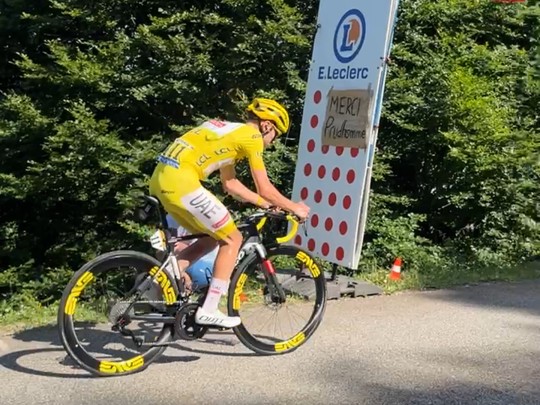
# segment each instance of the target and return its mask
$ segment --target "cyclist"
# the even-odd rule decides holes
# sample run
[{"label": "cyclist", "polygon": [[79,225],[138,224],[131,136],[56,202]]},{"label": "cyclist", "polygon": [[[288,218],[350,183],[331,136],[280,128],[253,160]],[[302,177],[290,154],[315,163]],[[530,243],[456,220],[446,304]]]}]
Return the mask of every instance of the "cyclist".
[{"label": "cyclist", "polygon": [[[182,270],[187,269],[191,263],[212,250],[218,244],[219,248],[214,265],[214,271],[205,301],[197,311],[195,317],[196,323],[230,328],[241,324],[240,318],[227,316],[217,309],[221,296],[227,292],[230,279],[242,241],[242,236],[226,207],[200,183],[219,168],[221,181],[224,191],[237,199],[265,208],[274,206],[293,213],[301,219],[307,219],[310,209],[302,202],[294,202],[282,195],[269,180],[262,157],[264,151],[276,138],[289,130],[289,116],[285,108],[274,100],[256,97],[247,108],[247,119],[246,123],[210,120],[180,136],[158,156],[158,162],[150,180],[150,193],[158,198],[168,213],[182,226],[192,233],[204,232],[212,238],[201,238],[177,255],[179,265]],[[248,161],[257,192],[253,192],[237,179],[234,164],[245,157]]]}]

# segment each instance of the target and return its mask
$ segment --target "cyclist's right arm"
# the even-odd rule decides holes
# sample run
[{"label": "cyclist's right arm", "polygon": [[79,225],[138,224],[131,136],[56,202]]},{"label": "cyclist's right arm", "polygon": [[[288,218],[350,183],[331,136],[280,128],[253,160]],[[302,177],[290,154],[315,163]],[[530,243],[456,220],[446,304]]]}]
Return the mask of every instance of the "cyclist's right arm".
[{"label": "cyclist's right arm", "polygon": [[257,190],[258,194],[267,201],[273,205],[290,212],[292,212],[302,217],[304,215],[300,215],[300,204],[294,202],[283,196],[269,180],[266,169],[264,168],[252,169],[251,171]]},{"label": "cyclist's right arm", "polygon": [[257,189],[257,193],[265,200],[271,204],[277,207],[295,214],[299,217],[303,219],[307,218],[310,209],[302,202],[296,203],[282,195],[270,181],[268,177],[263,158],[264,145],[261,136],[254,136],[249,133],[242,141],[242,145],[248,160],[253,180]]}]

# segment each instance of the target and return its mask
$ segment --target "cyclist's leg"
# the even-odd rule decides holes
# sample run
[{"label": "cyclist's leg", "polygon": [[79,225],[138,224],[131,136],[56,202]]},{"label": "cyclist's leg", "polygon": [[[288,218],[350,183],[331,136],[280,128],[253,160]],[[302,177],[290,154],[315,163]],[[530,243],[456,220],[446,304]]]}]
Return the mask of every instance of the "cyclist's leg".
[{"label": "cyclist's leg", "polygon": [[242,240],[242,236],[237,229],[235,231],[219,241],[219,247],[214,264],[214,269],[207,294],[204,303],[197,311],[195,318],[199,324],[212,325],[217,325],[227,327],[233,327],[238,326],[241,322],[240,317],[229,317],[221,313],[218,308],[221,297],[227,293],[230,281],[230,279]]},{"label": "cyclist's leg", "polygon": [[[200,188],[201,184],[197,177],[196,173],[188,169],[176,169],[161,165],[156,168],[150,180],[149,188],[150,194],[158,198],[168,214],[176,223],[184,228],[190,233],[198,233],[205,232],[205,229],[192,219],[192,215],[181,203],[182,196]],[[184,249],[176,255],[180,269],[185,270],[194,262],[217,246],[217,239],[210,237],[208,238],[201,238],[197,241]]]},{"label": "cyclist's leg", "polygon": [[[203,237],[198,239],[193,243],[185,247],[181,250],[175,252],[178,263],[181,269],[185,270],[210,252],[217,247],[217,241],[212,237]],[[188,231],[191,233],[200,233],[204,231],[197,227],[193,227]],[[194,232],[190,230],[194,228]]]},{"label": "cyclist's leg", "polygon": [[[176,224],[181,226],[190,233],[197,233],[204,232],[197,224],[190,220],[191,214],[183,208],[180,200],[184,194],[198,189],[201,185],[196,173],[188,168],[178,169],[167,166],[160,163],[155,168],[150,179],[149,186],[149,190],[150,194],[159,199],[165,210],[168,214],[169,219],[173,219]],[[185,270],[193,263],[206,253],[217,247],[217,241],[212,238],[202,238],[179,252],[175,252],[181,272]],[[188,279],[184,277],[188,289],[190,283]]]},{"label": "cyclist's leg", "polygon": [[219,248],[217,247],[209,253],[199,259],[192,264],[186,271],[190,278],[191,283],[195,290],[200,290],[200,289],[209,287],[209,284],[213,275],[214,264]]},{"label": "cyclist's leg", "polygon": [[[242,240],[242,236],[235,224],[228,210],[212,193],[201,186],[189,194],[182,196],[180,210],[187,210],[187,213],[178,212],[194,231],[205,232],[220,243],[214,264],[213,274],[205,300],[201,308],[196,312],[196,322],[203,324],[230,327],[237,326],[240,322],[240,317],[227,317],[217,309],[221,298],[228,290],[230,279]],[[194,248],[206,238],[202,238],[193,244]]]},{"label": "cyclist's leg", "polygon": [[216,245],[207,239],[218,240],[219,248],[216,258],[213,275],[207,295],[202,307],[197,311],[196,318],[198,323],[231,327],[237,326],[240,322],[239,317],[227,317],[218,310],[218,305],[222,295],[227,292],[230,279],[242,240],[242,235],[238,230],[227,208],[197,180],[196,185],[192,182],[183,181],[181,194],[166,192],[160,200],[169,214],[181,225],[193,233],[205,232],[212,238],[201,238],[180,253],[180,261],[184,270],[194,261],[210,251]]},{"label": "cyclist's leg", "polygon": [[[180,244],[180,246],[175,247],[175,254],[179,268],[181,270],[186,290],[193,290],[193,276],[192,278],[193,266],[198,265],[196,264],[219,245],[213,237],[202,237],[191,243]],[[205,232],[198,227],[200,226],[192,225],[188,218],[183,217],[181,220],[183,224],[182,227],[188,231],[188,233],[198,233]]]}]

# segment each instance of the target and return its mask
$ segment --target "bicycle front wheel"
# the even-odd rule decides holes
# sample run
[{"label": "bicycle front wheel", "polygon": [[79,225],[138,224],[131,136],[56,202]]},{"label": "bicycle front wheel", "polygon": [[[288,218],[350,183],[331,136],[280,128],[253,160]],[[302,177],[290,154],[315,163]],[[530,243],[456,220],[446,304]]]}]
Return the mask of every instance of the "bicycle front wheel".
[{"label": "bicycle front wheel", "polygon": [[[131,251],[114,251],[100,256],[89,262],[76,272],[63,293],[58,312],[58,326],[61,341],[66,351],[80,366],[96,375],[103,376],[124,375],[143,370],[166,349],[164,344],[171,339],[172,326],[165,324],[165,319],[172,317],[168,313],[176,299],[176,293],[166,273],[162,270],[158,272],[161,264],[155,258],[139,252]],[[137,289],[148,275],[155,275],[154,281],[147,279],[148,287],[142,295]]]},{"label": "bicycle front wheel", "polygon": [[[236,271],[232,278],[229,290],[228,311],[231,316],[240,316],[242,323],[233,330],[241,342],[252,351],[261,354],[282,354],[292,352],[305,343],[318,327],[323,317],[326,305],[326,281],[322,269],[310,255],[297,247],[285,245],[268,248],[268,257],[275,270],[275,277],[270,278],[266,276],[259,257],[255,255]],[[282,290],[281,297],[278,289]],[[276,280],[280,287],[275,285]]]}]

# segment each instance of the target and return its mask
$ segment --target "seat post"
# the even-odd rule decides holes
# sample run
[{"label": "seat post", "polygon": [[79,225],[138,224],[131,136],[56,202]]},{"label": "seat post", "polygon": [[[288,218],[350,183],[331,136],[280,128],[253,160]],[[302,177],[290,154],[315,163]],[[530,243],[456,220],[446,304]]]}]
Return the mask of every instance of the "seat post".
[{"label": "seat post", "polygon": [[160,203],[157,208],[159,217],[160,217],[162,229],[164,229],[164,230],[168,228],[168,224],[166,216],[167,215],[162,205]]}]

